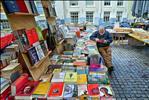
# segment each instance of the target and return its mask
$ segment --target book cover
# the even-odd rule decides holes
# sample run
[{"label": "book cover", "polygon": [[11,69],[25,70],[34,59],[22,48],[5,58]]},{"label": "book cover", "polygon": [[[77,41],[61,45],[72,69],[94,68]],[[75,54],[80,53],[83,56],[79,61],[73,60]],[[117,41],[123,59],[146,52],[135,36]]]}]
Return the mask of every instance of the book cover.
[{"label": "book cover", "polygon": [[61,68],[57,68],[53,70],[53,73],[59,73],[63,70]]},{"label": "book cover", "polygon": [[8,13],[10,13],[19,12],[20,10],[17,4],[16,0],[12,0],[14,1],[10,0],[12,1],[4,0],[3,3]]},{"label": "book cover", "polygon": [[89,97],[90,96],[95,96],[99,97],[100,92],[99,91],[99,85],[97,84],[88,84],[88,88],[87,86],[88,90]]},{"label": "book cover", "polygon": [[113,93],[112,89],[110,85],[100,85],[99,88],[100,94],[100,98],[102,99],[109,98],[107,99],[112,99],[113,95]]},{"label": "book cover", "polygon": [[33,13],[34,14],[38,14],[38,12],[34,2],[34,0],[30,1],[29,1],[31,8],[31,9]]},{"label": "book cover", "polygon": [[29,13],[30,14],[32,14],[33,13],[29,2],[30,1],[24,0],[26,6]]},{"label": "book cover", "polygon": [[88,95],[87,85],[83,84],[79,85],[78,86],[78,96],[87,95]]},{"label": "book cover", "polygon": [[38,26],[37,25],[36,29],[38,36],[39,40],[44,40],[43,37],[41,28]]},{"label": "book cover", "polygon": [[63,92],[64,84],[63,82],[59,82],[55,83],[51,83],[51,85],[48,95],[49,100],[51,97],[51,99],[54,98],[58,98],[63,96]]},{"label": "book cover", "polygon": [[86,66],[88,64],[85,62],[79,62],[81,61],[77,62],[79,61],[74,61],[73,64],[75,66]]},{"label": "book cover", "polygon": [[45,56],[48,54],[48,50],[47,49],[44,41],[40,41],[40,45],[42,49]]},{"label": "book cover", "polygon": [[45,57],[44,53],[39,42],[34,43],[33,45],[35,48],[36,49],[39,60],[40,60],[44,57]]},{"label": "book cover", "polygon": [[34,48],[36,47],[32,47],[27,50],[28,52],[29,59],[31,63],[31,65],[32,65],[36,64],[39,60],[36,49]]},{"label": "book cover", "polygon": [[19,48],[21,52],[25,52],[30,46],[29,41],[26,34],[25,29],[21,29],[19,30],[13,31],[15,37],[19,46]]},{"label": "book cover", "polygon": [[72,72],[68,71],[70,72],[66,72],[64,82],[69,83],[77,83],[77,72]]},{"label": "book cover", "polygon": [[56,74],[55,72],[52,78],[51,82],[63,82],[64,81],[65,73],[66,72],[57,72]]},{"label": "book cover", "polygon": [[78,74],[77,77],[77,84],[87,84],[87,78],[86,74]]},{"label": "book cover", "polygon": [[28,13],[28,9],[27,8],[24,0],[16,0],[18,6],[20,10],[20,12],[27,13]]},{"label": "book cover", "polygon": [[40,82],[37,87],[34,91],[33,93],[33,97],[37,98],[40,97],[46,97],[48,93],[50,87],[50,83],[48,82]]},{"label": "book cover", "polygon": [[64,98],[68,98],[73,97],[73,94],[75,86],[74,84],[65,84],[64,87],[64,93],[63,94]]},{"label": "book cover", "polygon": [[1,72],[10,72],[14,70],[19,66],[20,66],[20,63],[14,63],[10,64],[6,67],[1,70]]},{"label": "book cover", "polygon": [[101,74],[103,73],[99,73],[97,74],[96,73],[88,75],[88,83],[91,84],[95,83],[102,84],[110,84],[110,81],[108,77],[105,73]]}]

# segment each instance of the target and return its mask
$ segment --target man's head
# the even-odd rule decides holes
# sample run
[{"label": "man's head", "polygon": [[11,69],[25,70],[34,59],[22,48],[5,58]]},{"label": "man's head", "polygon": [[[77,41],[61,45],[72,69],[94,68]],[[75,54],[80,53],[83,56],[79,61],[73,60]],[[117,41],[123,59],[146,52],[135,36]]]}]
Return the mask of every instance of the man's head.
[{"label": "man's head", "polygon": [[99,27],[99,32],[100,34],[104,34],[105,30],[106,29],[102,26]]}]

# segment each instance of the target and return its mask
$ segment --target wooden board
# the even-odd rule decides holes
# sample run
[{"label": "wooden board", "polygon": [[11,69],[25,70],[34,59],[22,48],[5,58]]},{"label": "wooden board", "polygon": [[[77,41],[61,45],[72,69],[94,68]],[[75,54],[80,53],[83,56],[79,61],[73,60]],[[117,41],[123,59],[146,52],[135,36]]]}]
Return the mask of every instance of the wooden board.
[{"label": "wooden board", "polygon": [[41,60],[36,64],[33,66],[32,67],[27,56],[27,54],[22,54],[23,58],[24,59],[27,66],[30,72],[30,73],[32,76],[34,80],[40,80],[38,79],[42,76],[41,75],[45,73],[45,70],[47,70],[49,65],[50,65],[50,60],[49,56],[51,53],[51,51],[49,51],[47,55]]}]

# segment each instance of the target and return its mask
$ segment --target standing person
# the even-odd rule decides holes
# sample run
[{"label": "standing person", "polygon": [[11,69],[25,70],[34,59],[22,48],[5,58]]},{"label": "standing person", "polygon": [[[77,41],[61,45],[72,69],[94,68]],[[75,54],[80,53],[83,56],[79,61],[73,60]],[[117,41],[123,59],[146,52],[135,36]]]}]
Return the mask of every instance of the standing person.
[{"label": "standing person", "polygon": [[102,27],[99,27],[99,30],[94,32],[90,37],[91,40],[96,41],[98,50],[99,50],[99,52],[103,58],[106,66],[108,68],[108,72],[111,73],[113,70],[112,60],[111,51],[110,43],[112,43],[112,38],[111,34],[107,31],[106,31],[104,27],[100,26]]}]

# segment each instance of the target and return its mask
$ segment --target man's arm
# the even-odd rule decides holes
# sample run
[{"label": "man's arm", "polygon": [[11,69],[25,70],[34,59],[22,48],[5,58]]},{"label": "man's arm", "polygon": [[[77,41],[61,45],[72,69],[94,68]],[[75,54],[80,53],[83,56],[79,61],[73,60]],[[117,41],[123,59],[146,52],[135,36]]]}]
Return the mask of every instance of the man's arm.
[{"label": "man's arm", "polygon": [[90,40],[96,41],[97,37],[97,31],[95,32],[90,36]]},{"label": "man's arm", "polygon": [[108,43],[112,43],[113,39],[112,41],[112,35],[107,31],[106,30],[107,34],[107,37],[106,42]]}]

